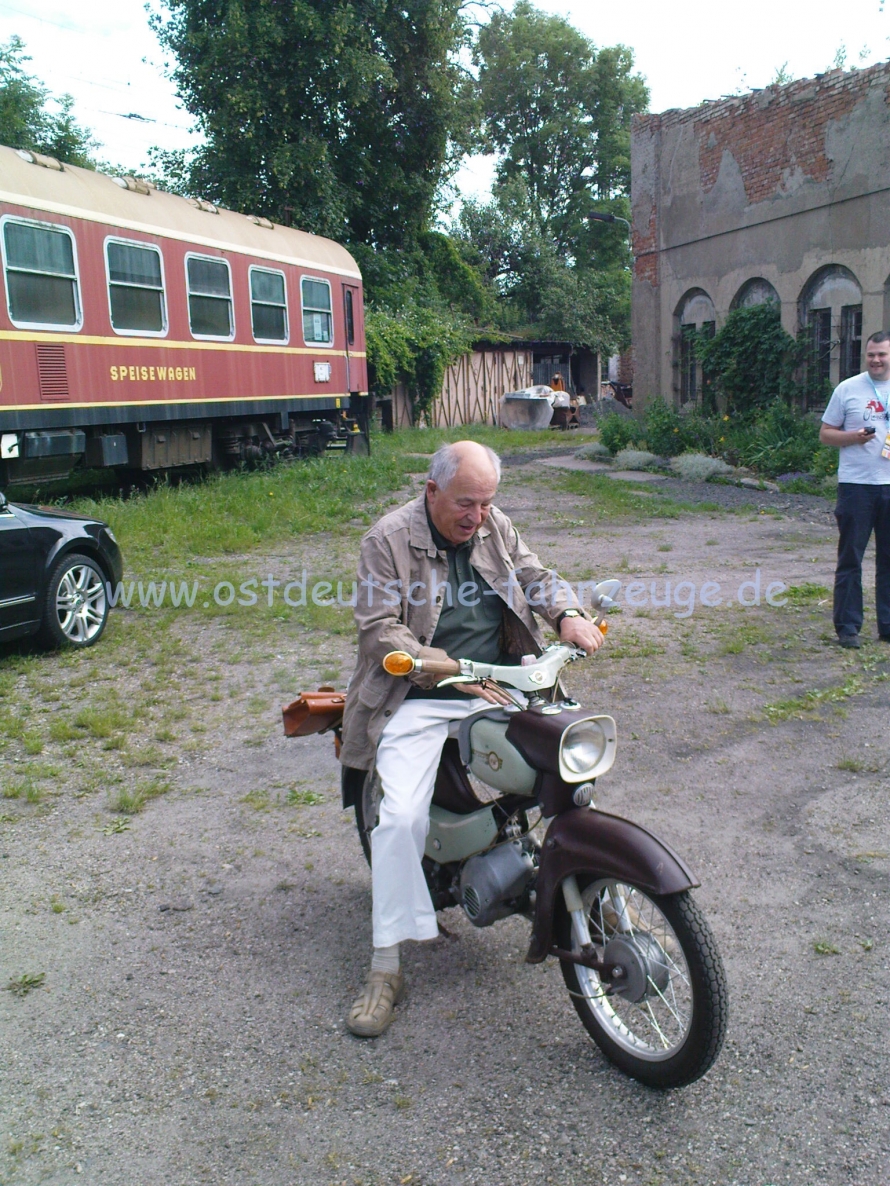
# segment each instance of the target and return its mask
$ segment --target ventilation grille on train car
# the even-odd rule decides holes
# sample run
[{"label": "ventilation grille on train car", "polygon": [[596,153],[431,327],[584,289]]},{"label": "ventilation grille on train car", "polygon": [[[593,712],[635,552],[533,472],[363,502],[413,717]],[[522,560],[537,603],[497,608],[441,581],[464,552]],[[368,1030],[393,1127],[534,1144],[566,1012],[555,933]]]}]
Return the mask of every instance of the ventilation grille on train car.
[{"label": "ventilation grille on train car", "polygon": [[36,349],[39,390],[41,400],[53,401],[68,400],[69,394],[64,345],[37,344]]}]

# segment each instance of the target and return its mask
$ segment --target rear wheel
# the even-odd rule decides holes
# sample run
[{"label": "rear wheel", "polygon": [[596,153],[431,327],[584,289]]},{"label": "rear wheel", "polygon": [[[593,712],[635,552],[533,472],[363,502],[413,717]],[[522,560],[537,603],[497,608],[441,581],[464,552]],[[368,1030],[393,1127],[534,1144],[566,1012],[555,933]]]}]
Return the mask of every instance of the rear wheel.
[{"label": "rear wheel", "polygon": [[366,774],[361,793],[355,802],[355,812],[357,829],[364,854],[369,865],[371,861],[371,849],[370,834],[377,825],[379,817],[379,807],[384,793],[375,767]]},{"label": "rear wheel", "polygon": [[[648,894],[633,885],[603,878],[581,886],[590,937],[598,958],[621,965],[624,972],[621,990],[608,991],[595,971],[567,961],[560,961],[564,979],[582,1023],[607,1057],[624,1072],[651,1087],[670,1088],[689,1084],[706,1073],[719,1053],[726,1032],[727,992],[722,962],[707,923],[688,892],[662,897]],[[581,943],[567,911],[563,910],[558,921],[559,944],[566,950],[580,951]]]}]

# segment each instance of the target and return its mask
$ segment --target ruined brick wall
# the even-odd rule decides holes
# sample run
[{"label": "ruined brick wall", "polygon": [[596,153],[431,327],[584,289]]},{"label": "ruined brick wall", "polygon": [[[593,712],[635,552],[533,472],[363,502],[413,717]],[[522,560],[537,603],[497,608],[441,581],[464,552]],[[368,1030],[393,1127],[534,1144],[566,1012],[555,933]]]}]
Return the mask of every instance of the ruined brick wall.
[{"label": "ruined brick wall", "polygon": [[826,154],[826,128],[844,117],[877,86],[883,89],[885,102],[890,98],[890,63],[882,63],[865,70],[847,72],[840,69],[815,77],[705,104],[698,108],[635,117],[634,134],[657,130],[662,132],[679,124],[692,124],[699,152],[700,184],[705,193],[715,185],[725,151],[731,153],[740,171],[748,201],[751,205],[783,193],[791,176],[798,174],[814,181],[825,181],[830,177],[832,159]]},{"label": "ruined brick wall", "polygon": [[676,390],[678,313],[685,294],[700,288],[714,301],[718,328],[742,286],[751,279],[764,279],[779,293],[783,324],[792,334],[798,330],[798,307],[805,285],[820,267],[839,266],[854,276],[861,289],[865,334],[881,327],[890,309],[890,61],[862,70],[835,70],[816,77],[703,104],[696,108],[635,117],[631,139],[634,266],[633,309],[634,384],[645,392],[669,396]]}]

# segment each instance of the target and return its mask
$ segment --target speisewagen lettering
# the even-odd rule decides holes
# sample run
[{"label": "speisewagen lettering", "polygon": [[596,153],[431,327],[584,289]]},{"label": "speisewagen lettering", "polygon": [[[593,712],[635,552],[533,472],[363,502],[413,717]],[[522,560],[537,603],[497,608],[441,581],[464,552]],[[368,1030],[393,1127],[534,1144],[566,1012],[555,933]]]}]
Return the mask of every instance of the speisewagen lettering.
[{"label": "speisewagen lettering", "polygon": [[110,377],[113,382],[124,381],[196,381],[196,367],[169,366],[113,365],[110,368]]}]

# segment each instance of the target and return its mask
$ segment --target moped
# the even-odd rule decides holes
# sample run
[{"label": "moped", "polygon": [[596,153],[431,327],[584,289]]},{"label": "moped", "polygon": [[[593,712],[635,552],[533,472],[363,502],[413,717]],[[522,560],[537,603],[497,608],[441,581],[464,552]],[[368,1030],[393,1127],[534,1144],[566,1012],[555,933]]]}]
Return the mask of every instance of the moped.
[{"label": "moped", "polygon": [[[434,790],[423,867],[436,910],[460,905],[471,924],[484,928],[510,915],[525,915],[533,924],[526,962],[541,963],[550,955],[559,960],[567,989],[584,1027],[606,1056],[625,1073],[654,1088],[673,1088],[691,1083],[706,1073],[720,1052],[727,1023],[727,990],[723,966],[714,938],[690,891],[700,884],[685,863],[666,844],[640,825],[595,808],[594,781],[613,767],[618,735],[612,716],[589,712],[562,694],[558,681],[565,666],[587,656],[572,645],[556,644],[512,667],[463,660],[417,660],[405,652],[392,652],[383,667],[396,678],[418,671],[444,676],[441,682],[495,685],[512,703],[484,708],[455,723],[443,750]],[[370,835],[377,823],[382,791],[376,772],[343,768],[343,806],[353,806],[365,858],[371,859]],[[619,582],[598,583],[591,599],[601,627]],[[340,728],[334,717],[326,727]]]}]

